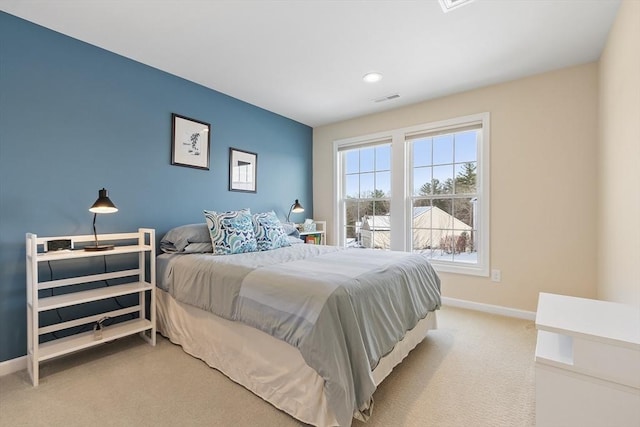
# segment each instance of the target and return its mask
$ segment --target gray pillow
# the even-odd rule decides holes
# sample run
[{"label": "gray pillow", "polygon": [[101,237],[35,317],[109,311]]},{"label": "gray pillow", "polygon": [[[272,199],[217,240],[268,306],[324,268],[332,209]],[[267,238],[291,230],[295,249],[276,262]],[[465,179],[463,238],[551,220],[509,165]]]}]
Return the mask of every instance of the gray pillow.
[{"label": "gray pillow", "polygon": [[283,229],[286,235],[291,236],[297,238],[299,238],[299,232],[296,227],[295,225],[296,224],[283,222],[284,223],[281,223]]},{"label": "gray pillow", "polygon": [[183,251],[183,253],[213,253],[213,248],[211,240],[210,242],[198,243],[191,243],[186,246]]},{"label": "gray pillow", "polygon": [[[176,227],[168,231],[160,241],[160,249],[164,252],[212,252],[211,240],[210,233],[205,223],[199,224],[190,224]],[[201,245],[208,242],[208,245]]]},{"label": "gray pillow", "polygon": [[292,235],[288,235],[287,238],[289,242],[290,245],[300,244],[304,243],[302,239],[299,238],[301,237],[296,237]]}]

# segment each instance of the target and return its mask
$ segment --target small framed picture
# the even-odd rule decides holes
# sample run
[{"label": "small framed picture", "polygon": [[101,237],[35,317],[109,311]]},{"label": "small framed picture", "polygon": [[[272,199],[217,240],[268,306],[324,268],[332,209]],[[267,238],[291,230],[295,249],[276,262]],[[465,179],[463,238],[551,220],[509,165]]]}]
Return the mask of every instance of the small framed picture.
[{"label": "small framed picture", "polygon": [[253,192],[257,192],[257,184],[256,180],[257,176],[257,154],[233,148],[230,148],[229,155],[229,191]]},{"label": "small framed picture", "polygon": [[209,170],[210,162],[210,124],[173,113],[172,116],[172,123],[171,164],[175,165],[195,168]]}]

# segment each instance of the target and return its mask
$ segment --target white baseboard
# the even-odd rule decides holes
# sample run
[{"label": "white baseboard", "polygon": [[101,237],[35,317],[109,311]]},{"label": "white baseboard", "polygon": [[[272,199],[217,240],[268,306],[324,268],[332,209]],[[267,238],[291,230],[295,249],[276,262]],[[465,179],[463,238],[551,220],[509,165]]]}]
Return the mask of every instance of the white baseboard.
[{"label": "white baseboard", "polygon": [[[441,298],[443,305],[468,309],[511,317],[529,320],[535,320],[536,313],[507,307],[474,302],[470,301],[446,297]],[[27,368],[27,359],[25,355],[17,358],[5,361],[0,363],[0,376],[11,374]]]},{"label": "white baseboard", "polygon": [[537,313],[528,311],[506,307],[475,302],[446,297],[441,298],[443,305],[468,309],[511,317],[534,321]]},{"label": "white baseboard", "polygon": [[27,357],[25,356],[20,357],[1,362],[0,363],[0,376],[8,375],[22,370],[27,368]]}]

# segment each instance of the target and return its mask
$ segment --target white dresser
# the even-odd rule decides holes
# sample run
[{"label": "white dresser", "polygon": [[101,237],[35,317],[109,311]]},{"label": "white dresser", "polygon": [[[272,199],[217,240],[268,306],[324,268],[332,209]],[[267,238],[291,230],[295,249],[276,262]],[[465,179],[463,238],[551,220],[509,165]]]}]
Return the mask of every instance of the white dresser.
[{"label": "white dresser", "polygon": [[535,357],[536,381],[536,426],[617,427],[640,427],[640,307],[604,301],[540,293],[536,317],[537,341]]}]

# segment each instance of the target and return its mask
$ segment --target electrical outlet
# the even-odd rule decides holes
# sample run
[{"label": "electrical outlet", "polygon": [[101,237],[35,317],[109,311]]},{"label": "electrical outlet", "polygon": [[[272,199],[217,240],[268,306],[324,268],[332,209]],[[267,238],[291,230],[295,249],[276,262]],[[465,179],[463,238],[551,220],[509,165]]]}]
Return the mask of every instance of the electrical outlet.
[{"label": "electrical outlet", "polygon": [[491,272],[491,280],[494,282],[501,282],[501,270],[497,269],[492,269]]}]

